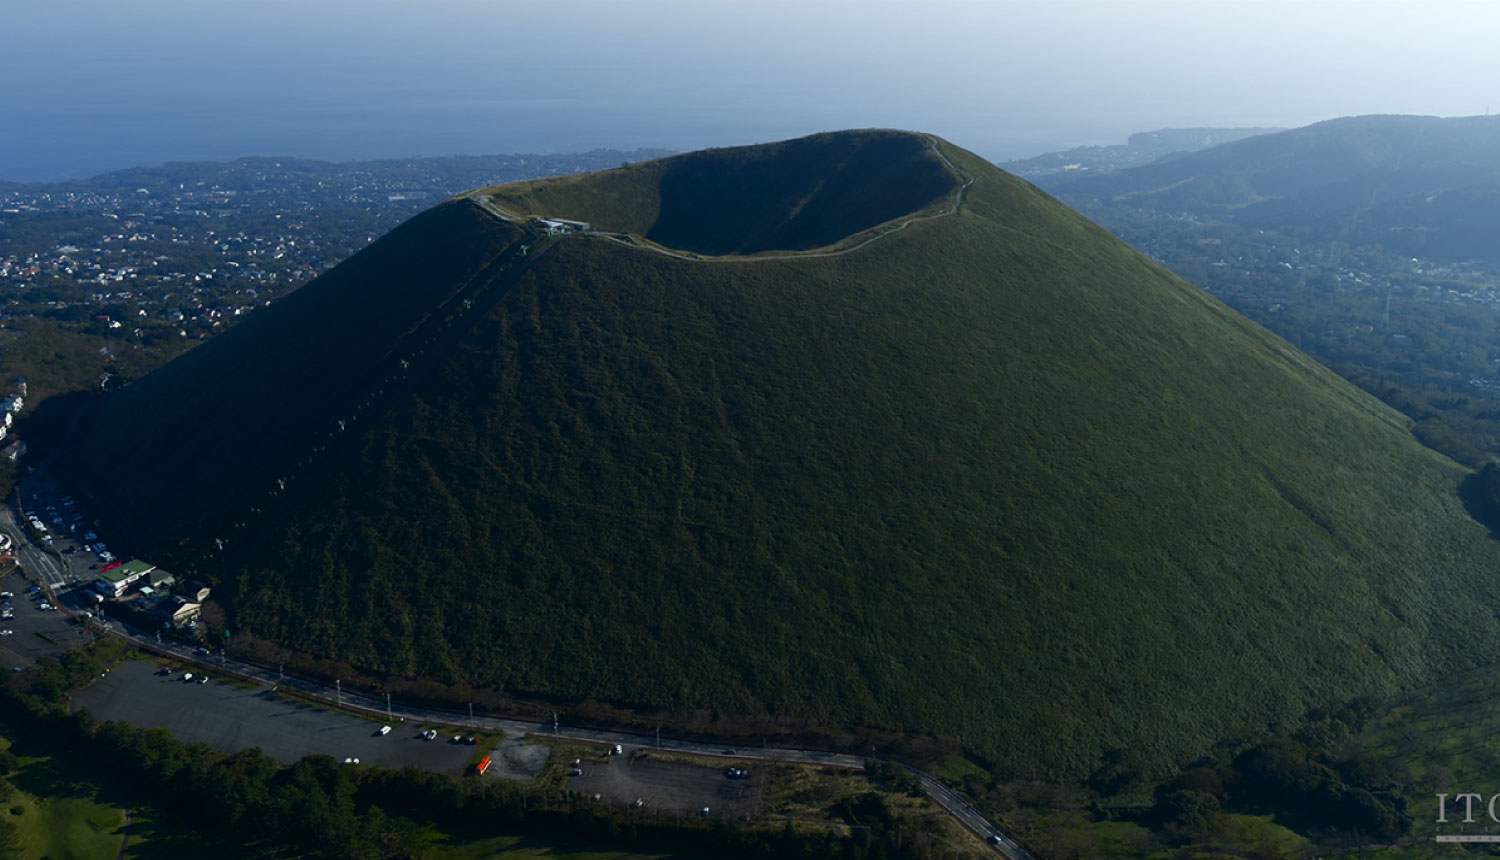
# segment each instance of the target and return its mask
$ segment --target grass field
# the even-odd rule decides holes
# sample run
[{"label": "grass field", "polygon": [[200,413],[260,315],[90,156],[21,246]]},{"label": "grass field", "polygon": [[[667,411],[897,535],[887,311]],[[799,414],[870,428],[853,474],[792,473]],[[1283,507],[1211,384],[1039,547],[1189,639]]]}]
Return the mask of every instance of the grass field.
[{"label": "grass field", "polygon": [[157,808],[133,795],[129,786],[116,781],[72,751],[30,743],[15,745],[8,738],[0,737],[0,749],[9,749],[19,758],[20,768],[8,777],[18,792],[0,806],[0,813],[15,823],[23,860],[116,860],[122,855],[128,860],[174,860],[203,857],[207,853],[223,860],[236,860],[265,857],[263,853],[165,821]]},{"label": "grass field", "polygon": [[22,856],[30,858],[76,858],[80,860],[116,860],[125,837],[126,812],[120,808],[79,797],[40,797],[29,794],[19,794],[10,801],[6,812],[17,824]]}]

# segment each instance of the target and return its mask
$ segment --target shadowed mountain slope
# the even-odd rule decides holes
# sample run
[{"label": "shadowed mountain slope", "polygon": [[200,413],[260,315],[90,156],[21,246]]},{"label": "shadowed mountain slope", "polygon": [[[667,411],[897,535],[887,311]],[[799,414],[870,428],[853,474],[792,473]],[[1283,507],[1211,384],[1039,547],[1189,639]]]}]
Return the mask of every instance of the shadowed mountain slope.
[{"label": "shadowed mountain slope", "polygon": [[[1197,753],[1216,739],[1497,656],[1500,639],[1490,584],[1500,553],[1454,495],[1463,470],[1414,442],[1404,419],[1035,189],[953,146],[915,135],[859,131],[764,147],[711,151],[579,178],[492,189],[500,204],[704,253],[844,246],[847,235],[920,210],[938,216],[968,175],[975,179],[956,215],[925,218],[845,255],[693,261],[594,234],[544,240],[458,199],[422,215],[280,304],[110,398],[64,468],[140,549],[221,578],[233,629],[368,669],[566,698],[795,717],[942,733],[1013,773],[1058,777],[1086,775],[1114,748],[1160,763]],[[723,208],[757,210],[754,224]]]}]

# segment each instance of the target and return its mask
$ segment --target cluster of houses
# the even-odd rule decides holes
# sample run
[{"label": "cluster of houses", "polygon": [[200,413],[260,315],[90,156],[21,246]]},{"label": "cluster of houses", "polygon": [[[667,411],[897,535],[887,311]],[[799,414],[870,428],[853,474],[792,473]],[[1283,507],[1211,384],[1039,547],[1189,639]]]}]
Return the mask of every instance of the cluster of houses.
[{"label": "cluster of houses", "polygon": [[129,601],[131,608],[161,620],[164,627],[187,629],[194,628],[201,613],[202,602],[209,596],[210,589],[192,581],[179,586],[174,576],[150,563],[138,559],[127,562],[112,564],[100,570],[100,574],[92,586],[97,602],[102,603],[106,600]]},{"label": "cluster of houses", "polygon": [[[14,424],[15,417],[19,414],[24,405],[24,399],[27,392],[27,382],[24,377],[15,379],[13,390],[0,399],[0,440],[4,439],[10,432]],[[19,440],[10,443],[5,450],[10,459],[14,460],[19,454]],[[13,449],[17,449],[15,456],[8,453]]]}]

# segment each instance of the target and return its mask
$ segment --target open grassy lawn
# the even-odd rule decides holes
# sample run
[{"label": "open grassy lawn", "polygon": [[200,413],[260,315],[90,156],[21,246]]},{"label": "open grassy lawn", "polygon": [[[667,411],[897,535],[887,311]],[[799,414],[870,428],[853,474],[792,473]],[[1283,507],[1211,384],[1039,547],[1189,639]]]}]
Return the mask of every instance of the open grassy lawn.
[{"label": "open grassy lawn", "polygon": [[126,817],[124,809],[83,797],[48,797],[19,792],[9,803],[5,814],[10,815],[17,825],[22,857],[31,858],[49,857],[58,860],[62,858],[113,860],[118,856],[124,836]]},{"label": "open grassy lawn", "polygon": [[[93,860],[115,860],[123,855],[126,860],[175,860],[210,855],[221,860],[270,856],[164,820],[160,811],[134,796],[129,786],[92,766],[86,758],[74,752],[29,740],[14,743],[7,737],[0,737],[0,749],[9,749],[19,758],[20,767],[8,777],[18,791],[0,806],[0,813],[16,824],[21,857],[27,860]],[[9,729],[0,723],[0,733]]]}]

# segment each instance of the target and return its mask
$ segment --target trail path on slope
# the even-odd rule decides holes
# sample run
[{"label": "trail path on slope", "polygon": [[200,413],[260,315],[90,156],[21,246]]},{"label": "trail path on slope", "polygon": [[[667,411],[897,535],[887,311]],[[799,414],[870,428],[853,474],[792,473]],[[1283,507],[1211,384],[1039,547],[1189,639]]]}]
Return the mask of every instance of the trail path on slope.
[{"label": "trail path on slope", "polygon": [[[908,217],[888,229],[877,226],[878,233],[850,247],[835,250],[775,253],[750,256],[707,256],[675,251],[659,245],[628,240],[615,234],[593,231],[566,235],[562,237],[583,236],[602,238],[630,248],[649,251],[673,258],[693,262],[716,263],[752,263],[814,258],[837,257],[857,251],[905,229],[914,223],[950,216],[958,212],[969,189],[976,178],[959,168],[946,157],[935,139],[928,138],[928,147],[954,175],[965,180],[955,192],[951,206],[939,212]],[[473,194],[465,198],[499,219],[514,222],[525,221],[525,217],[506,210],[486,194]]]}]

